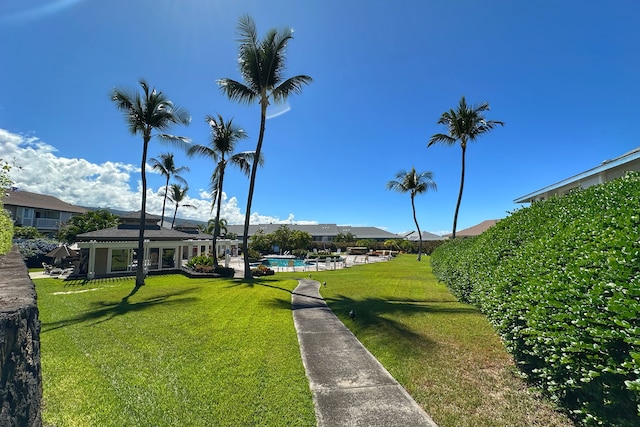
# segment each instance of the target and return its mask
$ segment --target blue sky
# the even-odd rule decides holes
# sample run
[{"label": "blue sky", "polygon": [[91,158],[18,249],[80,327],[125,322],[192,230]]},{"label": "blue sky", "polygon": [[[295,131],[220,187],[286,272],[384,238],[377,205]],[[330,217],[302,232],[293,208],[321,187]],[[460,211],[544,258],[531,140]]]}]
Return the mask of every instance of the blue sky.
[{"label": "blue sky", "polygon": [[[501,218],[518,207],[512,200],[638,147],[640,32],[637,27],[640,5],[636,0],[593,1],[380,1],[308,1],[116,0],[25,0],[0,3],[0,56],[0,158],[16,161],[12,176],[21,189],[51,194],[74,204],[139,210],[139,172],[142,138],[128,134],[123,118],[107,97],[113,86],[135,88],[142,77],[192,114],[191,126],[171,130],[200,144],[208,143],[209,130],[203,116],[218,113],[240,125],[251,137],[237,146],[241,151],[254,149],[259,127],[259,107],[232,103],[219,91],[215,80],[224,77],[238,79],[236,31],[238,17],[245,13],[253,16],[261,36],[270,28],[292,27],[296,32],[288,48],[286,76],[308,74],[315,80],[301,94],[290,97],[287,113],[268,120],[263,148],[266,162],[258,172],[252,212],[255,222],[331,223],[380,227],[396,233],[414,229],[409,195],[386,191],[385,185],[400,169],[432,170],[439,191],[416,197],[416,208],[421,228],[438,233],[450,232],[460,178],[460,147],[427,147],[429,136],[446,130],[435,123],[443,112],[456,106],[463,94],[469,103],[490,102],[491,108],[486,117],[507,123],[468,146],[465,188],[457,229],[466,228],[486,219]],[[205,159],[189,159],[180,152],[156,141],[150,145],[149,157],[173,150],[178,165],[188,165],[189,199],[198,209],[180,209],[178,216],[205,220],[211,216],[206,192],[213,164]],[[235,171],[226,177],[223,215],[232,223],[242,223],[249,180]],[[162,177],[150,174],[149,212],[160,213]]]}]

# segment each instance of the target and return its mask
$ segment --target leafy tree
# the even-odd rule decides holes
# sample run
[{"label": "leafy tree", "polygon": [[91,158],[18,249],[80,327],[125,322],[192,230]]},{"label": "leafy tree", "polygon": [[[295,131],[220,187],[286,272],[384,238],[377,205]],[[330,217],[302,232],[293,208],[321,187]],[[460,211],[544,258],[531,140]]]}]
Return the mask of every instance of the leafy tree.
[{"label": "leafy tree", "polygon": [[105,209],[99,209],[94,211],[89,211],[83,214],[74,216],[69,219],[61,229],[59,235],[60,239],[70,243],[74,241],[77,235],[89,232],[117,226],[119,222],[119,217],[111,213]]},{"label": "leafy tree", "polygon": [[422,240],[421,231],[417,220],[414,200],[416,195],[424,193],[431,189],[435,191],[437,188],[436,184],[433,180],[433,173],[429,171],[418,173],[413,166],[409,172],[402,170],[396,174],[396,180],[392,180],[387,183],[387,189],[410,194],[413,216],[414,221],[417,228],[419,239],[419,246],[417,260],[421,261],[422,245]]},{"label": "leafy tree", "polygon": [[143,92],[142,96],[136,91],[114,88],[111,93],[111,98],[118,110],[122,111],[129,130],[134,135],[138,134],[142,135],[143,145],[142,149],[141,170],[142,194],[137,255],[138,259],[136,274],[136,288],[144,285],[144,236],[146,213],[146,194],[147,190],[146,165],[148,146],[152,137],[156,137],[164,141],[185,144],[188,138],[155,132],[168,130],[172,126],[177,124],[188,125],[190,121],[190,117],[187,111],[175,105],[161,92],[149,87],[146,81],[140,79],[139,83]]},{"label": "leafy tree", "polygon": [[[216,207],[216,212],[212,236],[214,252],[216,252],[216,241],[220,231],[220,218],[223,186],[225,170],[228,163],[239,168],[245,175],[249,174],[252,162],[254,162],[256,157],[254,152],[244,152],[233,154],[236,144],[242,139],[248,138],[245,131],[234,126],[232,118],[226,121],[218,113],[217,117],[207,116],[206,121],[209,125],[211,129],[211,138],[210,145],[193,145],[188,151],[189,156],[198,155],[210,158],[217,164],[211,177],[212,203],[212,210]],[[218,266],[217,256],[214,256],[214,267]]]},{"label": "leafy tree", "polygon": [[175,207],[171,227],[173,230],[174,226],[177,213],[179,207],[186,207],[195,209],[196,207],[190,204],[182,203],[185,198],[188,191],[188,186],[183,188],[178,184],[174,183],[170,185],[168,199],[175,203]]},{"label": "leafy tree", "polygon": [[335,243],[336,242],[353,242],[357,240],[357,236],[356,236],[351,233],[338,233],[334,238]]},{"label": "leafy tree", "polygon": [[268,235],[270,238],[273,246],[278,246],[280,249],[282,251],[291,249],[290,241],[293,233],[291,229],[286,225],[281,225],[278,229]]},{"label": "leafy tree", "polygon": [[[258,39],[255,23],[250,16],[244,15],[239,21],[239,65],[244,84],[228,78],[219,79],[218,83],[221,89],[230,99],[249,104],[259,102],[261,112],[260,129],[255,152],[256,158],[260,159],[264,136],[267,108],[271,100],[278,102],[286,101],[289,95],[295,93],[301,93],[303,85],[312,82],[311,76],[299,75],[284,80],[283,72],[285,68],[285,53],[288,42],[293,38],[291,29],[286,28],[280,31],[273,29],[268,31],[263,40]],[[254,162],[252,166],[245,218],[243,238],[244,268],[244,279],[253,278],[248,260],[248,232],[250,221],[251,207],[258,163]]]},{"label": "leafy tree", "polygon": [[489,102],[484,102],[476,106],[468,106],[463,95],[456,110],[452,109],[443,113],[437,123],[447,126],[448,134],[435,134],[429,139],[428,147],[438,143],[450,146],[454,145],[459,141],[462,152],[462,162],[460,188],[454,215],[453,225],[452,238],[456,237],[457,220],[463,192],[465,175],[465,155],[468,141],[474,141],[480,136],[490,131],[498,125],[504,126],[504,123],[500,121],[486,120],[482,112],[489,111]]},{"label": "leafy tree", "polygon": [[374,246],[375,245],[375,241],[368,239],[361,239],[356,242],[356,246],[359,247],[365,247],[370,248]]},{"label": "leafy tree", "polygon": [[40,233],[36,227],[30,226],[20,227],[22,226],[14,226],[14,239],[33,239],[42,238],[45,236],[41,233]]},{"label": "leafy tree", "polygon": [[409,253],[413,253],[414,249],[414,245],[412,241],[407,240],[403,240],[400,244],[400,247],[404,252]]},{"label": "leafy tree", "polygon": [[391,250],[398,250],[399,248],[399,243],[398,239],[389,239],[384,242],[384,246],[390,249]]},{"label": "leafy tree", "polygon": [[165,214],[165,209],[169,186],[169,182],[171,178],[181,183],[186,185],[186,180],[178,174],[190,170],[187,166],[176,167],[174,160],[174,153],[161,153],[158,159],[154,158],[150,159],[150,162],[152,169],[157,171],[166,178],[164,193],[161,223],[161,227],[163,226]]},{"label": "leafy tree", "polygon": [[267,253],[271,251],[272,246],[271,235],[266,235],[263,230],[257,230],[251,237],[250,249],[257,252],[262,253]]},{"label": "leafy tree", "polygon": [[310,244],[313,240],[313,236],[307,232],[299,230],[294,230],[290,238],[290,246],[292,250],[306,250]]}]

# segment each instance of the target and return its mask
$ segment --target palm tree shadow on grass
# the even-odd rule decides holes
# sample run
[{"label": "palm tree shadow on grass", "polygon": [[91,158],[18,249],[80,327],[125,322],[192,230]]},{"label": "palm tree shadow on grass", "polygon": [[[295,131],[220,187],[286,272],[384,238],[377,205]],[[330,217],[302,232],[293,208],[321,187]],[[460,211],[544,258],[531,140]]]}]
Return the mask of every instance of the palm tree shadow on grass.
[{"label": "palm tree shadow on grass", "polygon": [[129,300],[141,287],[135,287],[132,291],[119,302],[112,302],[102,301],[93,303],[93,308],[87,310],[83,313],[71,318],[49,323],[42,322],[42,333],[47,332],[69,326],[87,322],[91,322],[88,326],[94,326],[125,314],[146,310],[162,304],[163,306],[181,304],[192,303],[198,299],[194,297],[186,297],[174,299],[169,298],[180,296],[199,288],[191,288],[155,296],[146,299],[135,303],[130,303]]}]

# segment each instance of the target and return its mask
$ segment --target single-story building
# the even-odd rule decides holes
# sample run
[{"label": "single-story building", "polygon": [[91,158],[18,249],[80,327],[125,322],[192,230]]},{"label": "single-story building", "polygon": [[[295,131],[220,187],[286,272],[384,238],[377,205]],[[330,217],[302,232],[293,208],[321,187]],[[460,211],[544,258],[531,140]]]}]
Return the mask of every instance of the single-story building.
[{"label": "single-story building", "polygon": [[[115,227],[84,233],[77,236],[76,244],[80,251],[80,256],[74,274],[90,278],[114,275],[135,271],[137,267],[137,256],[140,212],[135,212],[120,217],[121,223]],[[146,216],[144,251],[145,268],[150,271],[174,270],[179,269],[195,256],[207,255],[212,252],[212,236],[201,232],[194,226],[184,222],[173,229],[161,228],[158,224],[160,217],[148,214]],[[234,256],[238,254],[241,242],[237,240],[217,239],[217,254],[222,255],[227,254]]]}]

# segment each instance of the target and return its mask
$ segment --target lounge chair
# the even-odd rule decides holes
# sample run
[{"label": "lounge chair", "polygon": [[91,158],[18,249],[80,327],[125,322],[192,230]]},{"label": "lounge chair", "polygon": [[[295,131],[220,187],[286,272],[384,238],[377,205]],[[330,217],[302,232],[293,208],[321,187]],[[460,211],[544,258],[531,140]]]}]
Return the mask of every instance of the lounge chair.
[{"label": "lounge chair", "polygon": [[42,262],[42,265],[44,269],[44,274],[50,275],[52,270],[52,266],[47,264],[44,262]]}]

